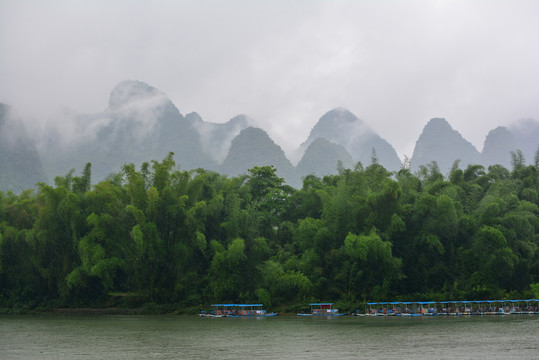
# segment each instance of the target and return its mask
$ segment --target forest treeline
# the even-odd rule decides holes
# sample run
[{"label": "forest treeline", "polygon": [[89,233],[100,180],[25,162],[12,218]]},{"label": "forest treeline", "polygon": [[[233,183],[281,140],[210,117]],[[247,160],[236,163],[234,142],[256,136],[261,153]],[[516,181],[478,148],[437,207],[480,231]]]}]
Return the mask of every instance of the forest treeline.
[{"label": "forest treeline", "polygon": [[306,176],[299,191],[287,186],[271,166],[254,167],[245,175],[230,178],[207,170],[179,171],[171,153],[163,160],[143,164],[138,170],[132,163],[96,185],[91,185],[91,164],[87,164],[79,177],[72,172],[55,179],[54,187],[43,183],[20,194],[0,193],[0,308],[17,308],[103,306],[120,303],[124,306],[138,306],[144,303],[173,305],[180,308],[195,307],[217,302],[257,302],[272,308],[284,306],[290,308],[311,301],[339,301],[342,307],[350,309],[365,300],[442,300],[539,297],[539,155],[533,165],[526,165],[521,153],[515,152],[511,171],[499,165],[490,166],[472,165],[462,170],[457,161],[445,178],[434,161],[413,174],[406,166],[391,174],[374,159],[368,167],[359,164],[353,169],[338,168],[338,174],[322,177]]}]

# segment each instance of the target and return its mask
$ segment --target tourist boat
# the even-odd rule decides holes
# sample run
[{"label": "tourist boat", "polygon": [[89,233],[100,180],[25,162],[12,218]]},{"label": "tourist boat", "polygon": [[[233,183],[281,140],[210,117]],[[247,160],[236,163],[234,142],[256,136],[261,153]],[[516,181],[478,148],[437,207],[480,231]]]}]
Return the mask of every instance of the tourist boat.
[{"label": "tourist boat", "polygon": [[212,309],[209,313],[201,312],[198,316],[205,317],[213,317],[217,318],[222,317],[229,317],[233,318],[246,317],[272,317],[278,315],[278,313],[270,312],[272,313],[267,313],[265,309],[263,309],[263,304],[212,304]]},{"label": "tourist boat", "polygon": [[417,303],[409,302],[372,302],[366,303],[365,312],[365,316],[421,316],[423,315],[419,308],[412,307],[412,305]]},{"label": "tourist boat", "polygon": [[444,301],[425,301],[403,302],[371,302],[365,303],[364,313],[357,309],[354,315],[359,316],[434,316],[442,315],[453,316],[488,315],[537,314],[539,309],[539,299],[517,300],[480,300],[466,301],[462,300]]},{"label": "tourist boat", "polygon": [[334,309],[333,307],[333,303],[310,303],[311,310],[310,313],[299,313],[296,315],[301,316],[342,316],[347,314],[345,313],[339,313],[338,309]]}]

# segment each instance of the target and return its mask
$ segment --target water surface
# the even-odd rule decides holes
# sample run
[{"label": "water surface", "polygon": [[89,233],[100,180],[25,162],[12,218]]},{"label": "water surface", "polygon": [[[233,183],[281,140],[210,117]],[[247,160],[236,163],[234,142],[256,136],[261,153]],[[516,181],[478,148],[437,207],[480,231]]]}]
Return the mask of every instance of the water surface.
[{"label": "water surface", "polygon": [[521,315],[502,316],[386,318],[382,317],[370,318],[343,317],[333,318],[307,318],[294,316],[259,319],[201,318],[194,316],[42,315],[0,315],[0,359],[230,359],[455,359],[539,359],[539,316]]}]

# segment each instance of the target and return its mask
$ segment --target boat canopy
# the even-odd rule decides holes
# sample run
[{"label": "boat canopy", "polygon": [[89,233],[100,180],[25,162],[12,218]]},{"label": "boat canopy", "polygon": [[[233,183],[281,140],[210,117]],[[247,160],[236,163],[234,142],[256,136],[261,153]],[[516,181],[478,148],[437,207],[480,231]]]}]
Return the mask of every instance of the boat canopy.
[{"label": "boat canopy", "polygon": [[261,307],[264,305],[262,304],[213,304],[210,306],[217,307]]},{"label": "boat canopy", "polygon": [[[421,305],[440,304],[461,304],[484,303],[507,303],[530,302],[539,302],[539,299],[517,299],[515,300],[463,300],[439,301],[411,301],[407,302],[403,301],[391,302],[367,302],[366,305],[402,305],[417,304]],[[318,305],[325,305],[323,304],[315,304]]]},{"label": "boat canopy", "polygon": [[311,303],[308,305],[313,306],[333,306],[333,303]]}]

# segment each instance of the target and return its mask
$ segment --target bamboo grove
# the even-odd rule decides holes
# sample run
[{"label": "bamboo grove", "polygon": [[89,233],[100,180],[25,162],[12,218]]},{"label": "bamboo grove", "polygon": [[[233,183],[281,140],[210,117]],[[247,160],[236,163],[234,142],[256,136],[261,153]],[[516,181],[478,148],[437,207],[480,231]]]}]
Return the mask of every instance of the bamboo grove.
[{"label": "bamboo grove", "polygon": [[55,185],[38,184],[36,190],[28,190],[19,195],[0,192],[0,308],[107,306],[114,294],[143,303],[172,304],[180,308],[194,307],[214,302],[259,302],[271,307],[289,306],[315,300],[329,300],[351,305],[365,300],[476,299],[539,296],[539,164],[526,165],[520,152],[515,152],[511,171],[499,165],[489,166],[471,165],[462,170],[457,161],[447,176],[441,174],[435,161],[412,173],[406,165],[396,173],[387,172],[374,158],[368,167],[359,164],[353,169],[338,168],[338,174],[323,177],[307,176],[299,190],[287,186],[271,166],[254,167],[245,175],[231,178],[206,170],[180,171],[170,154],[163,160],[144,164],[138,169],[131,163],[96,185],[91,185],[91,164],[87,164],[79,177],[71,173],[55,179]]}]

